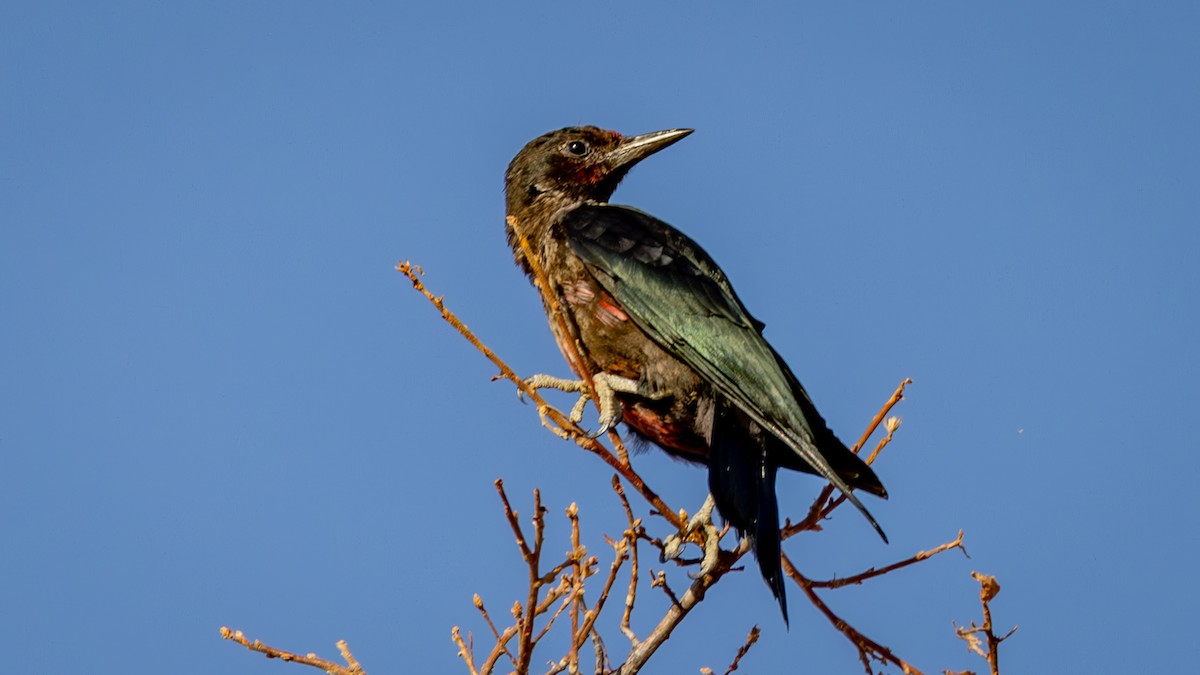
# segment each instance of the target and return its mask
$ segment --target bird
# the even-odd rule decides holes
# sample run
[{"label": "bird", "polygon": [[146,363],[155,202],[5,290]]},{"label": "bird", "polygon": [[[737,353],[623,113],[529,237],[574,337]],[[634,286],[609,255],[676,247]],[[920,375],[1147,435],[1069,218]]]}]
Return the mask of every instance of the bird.
[{"label": "bird", "polygon": [[871,467],[847,448],[828,427],[795,374],[763,336],[764,325],[750,314],[720,267],[702,247],[678,229],[634,207],[608,202],[633,165],[691,134],[693,129],[672,129],[630,136],[592,126],[575,126],[552,131],[530,141],[514,156],[505,173],[506,234],[517,264],[535,285],[543,276],[543,300],[553,336],[578,379],[536,375],[527,381],[532,385],[587,393],[586,376],[600,399],[600,435],[622,421],[637,438],[652,443],[678,459],[707,466],[709,492],[721,516],[750,542],[762,575],[788,625],[787,599],[782,569],[779,513],[774,483],[780,468],[815,474],[829,481],[857,508],[886,543],[886,534],[853,492],[859,490],[887,499],[887,492]]}]

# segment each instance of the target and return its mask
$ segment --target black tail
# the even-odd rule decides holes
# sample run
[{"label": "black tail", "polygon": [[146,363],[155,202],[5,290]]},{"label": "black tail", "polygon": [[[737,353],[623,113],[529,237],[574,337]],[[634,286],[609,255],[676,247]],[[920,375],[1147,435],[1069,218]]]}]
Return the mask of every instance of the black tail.
[{"label": "black tail", "polygon": [[788,621],[787,601],[781,562],[780,526],[775,490],[777,465],[768,452],[768,444],[773,438],[735,409],[721,405],[714,420],[709,461],[709,486],[720,514],[743,536],[748,536],[763,577],[778,602],[786,625]]}]

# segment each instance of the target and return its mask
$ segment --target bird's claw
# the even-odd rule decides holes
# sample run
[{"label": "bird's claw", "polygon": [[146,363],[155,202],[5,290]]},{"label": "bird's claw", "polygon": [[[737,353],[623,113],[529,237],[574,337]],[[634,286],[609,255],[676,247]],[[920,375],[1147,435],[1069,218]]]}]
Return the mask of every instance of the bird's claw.
[{"label": "bird's claw", "polygon": [[606,373],[600,373],[591,378],[599,403],[599,419],[600,427],[590,438],[596,438],[615,428],[623,417],[623,406],[616,393],[635,394],[639,392],[639,385],[636,380]]},{"label": "bird's claw", "polygon": [[699,531],[703,532],[701,544],[704,552],[699,572],[689,573],[689,578],[698,579],[714,571],[719,563],[719,541],[722,534],[712,521],[712,513],[715,506],[715,500],[710,493],[702,506],[679,533],[671,535],[664,539],[662,556],[664,560],[677,558],[682,552],[683,546],[691,539],[693,534]]},{"label": "bird's claw", "polygon": [[595,439],[614,429],[621,418],[623,413],[622,406],[619,401],[616,401],[616,409],[607,419],[602,413],[600,421],[600,427],[587,437]]},{"label": "bird's claw", "polygon": [[[599,403],[599,429],[587,437],[595,439],[615,428],[622,418],[623,414],[622,404],[617,398],[617,393],[638,393],[638,384],[636,380],[606,373],[599,373],[592,377],[592,385]],[[587,404],[591,399],[589,389],[583,380],[574,380],[539,374],[526,378],[524,381],[528,388],[535,390],[546,388],[572,393],[578,393],[579,397],[572,408],[568,417],[573,423],[580,424]],[[518,398],[524,402],[525,398],[523,389],[518,389]]]}]

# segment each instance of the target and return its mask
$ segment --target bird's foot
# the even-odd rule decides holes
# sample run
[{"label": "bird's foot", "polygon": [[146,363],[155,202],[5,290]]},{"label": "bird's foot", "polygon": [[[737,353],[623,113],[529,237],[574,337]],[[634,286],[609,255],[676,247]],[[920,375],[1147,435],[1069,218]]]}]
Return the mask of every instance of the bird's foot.
[{"label": "bird's foot", "polygon": [[716,503],[710,493],[702,506],[679,533],[671,535],[663,540],[663,559],[676,559],[682,552],[683,546],[699,538],[698,544],[703,548],[704,553],[699,572],[689,574],[690,578],[697,579],[710,573],[717,568],[719,561],[721,531],[713,523],[712,514]]},{"label": "bird's foot", "polygon": [[[592,438],[597,438],[612,429],[621,421],[623,410],[621,403],[617,398],[618,393],[638,393],[639,386],[636,380],[606,373],[598,373],[592,377],[592,384],[599,402],[599,429],[588,436]],[[585,408],[591,397],[584,380],[574,380],[540,374],[525,378],[525,383],[534,390],[546,388],[572,393],[578,393],[579,397],[569,413],[569,419],[578,425],[582,420]],[[523,392],[518,389],[518,396],[523,399]]]}]

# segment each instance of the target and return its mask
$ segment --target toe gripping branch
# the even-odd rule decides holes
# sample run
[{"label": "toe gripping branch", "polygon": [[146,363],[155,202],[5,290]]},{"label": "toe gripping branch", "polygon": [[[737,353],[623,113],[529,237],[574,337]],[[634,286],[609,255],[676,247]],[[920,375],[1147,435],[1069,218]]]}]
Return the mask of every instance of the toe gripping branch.
[{"label": "toe gripping branch", "polygon": [[663,540],[662,561],[677,559],[681,555],[683,546],[691,541],[699,544],[704,552],[699,572],[689,573],[689,577],[695,580],[715,571],[719,563],[721,531],[714,523],[712,516],[715,505],[714,497],[710,493],[701,507],[680,532],[670,535]]},{"label": "toe gripping branch", "polygon": [[[605,373],[598,373],[592,377],[590,388],[585,380],[575,380],[539,374],[528,377],[524,381],[532,389],[552,389],[570,393],[578,393],[579,397],[570,412],[569,419],[577,424],[581,423],[586,405],[591,399],[591,390],[594,389],[598,401],[599,427],[589,438],[596,438],[615,428],[622,418],[623,408],[617,397],[617,393],[636,394],[640,393],[638,382],[633,379]],[[518,398],[524,399],[524,393],[518,389]]]},{"label": "toe gripping branch", "polygon": [[[663,561],[679,558],[686,543],[696,543],[701,546],[704,552],[699,572],[689,575],[694,579],[711,573],[716,569],[719,562],[721,531],[713,523],[714,498],[710,494],[698,512],[690,519],[679,533],[669,536],[664,540]],[[635,394],[652,398],[639,384],[638,380],[601,372],[592,377],[592,383],[599,405],[599,428],[588,437],[594,439],[613,429],[621,421],[623,411],[621,402],[617,397],[618,393]],[[570,412],[569,419],[578,425],[582,420],[584,411],[591,396],[586,380],[562,378],[544,374],[537,374],[524,379],[525,384],[533,390],[549,389],[578,394],[578,398]],[[518,389],[518,397],[524,400],[524,393]]]}]

